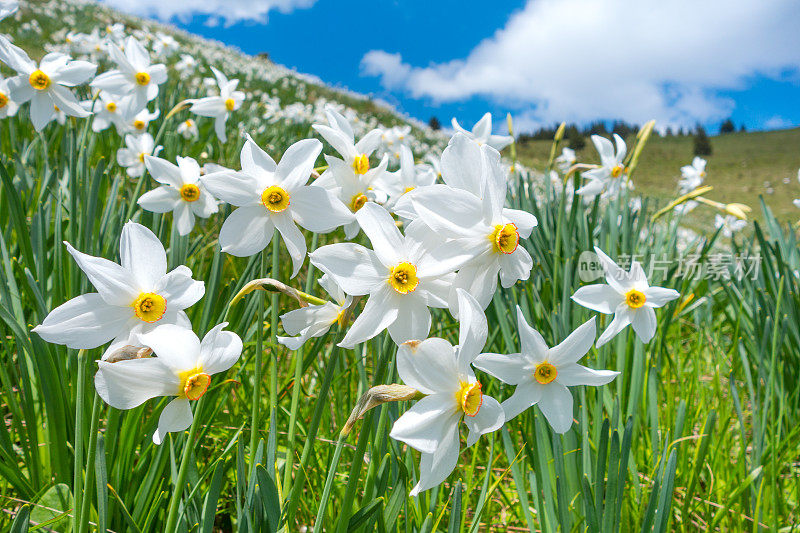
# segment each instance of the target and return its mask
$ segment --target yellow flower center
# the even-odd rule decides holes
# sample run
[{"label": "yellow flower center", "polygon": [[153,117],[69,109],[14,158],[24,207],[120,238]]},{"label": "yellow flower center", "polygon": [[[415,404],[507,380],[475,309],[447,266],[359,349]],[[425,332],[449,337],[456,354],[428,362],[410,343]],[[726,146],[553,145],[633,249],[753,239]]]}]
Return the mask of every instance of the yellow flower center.
[{"label": "yellow flower center", "polygon": [[419,282],[416,271],[416,267],[412,264],[408,262],[403,262],[392,268],[388,281],[394,290],[401,294],[407,294],[414,291],[417,287]]},{"label": "yellow flower center", "polygon": [[228,111],[233,111],[235,107],[235,103],[234,99],[230,98],[229,98],[225,100],[225,106]]},{"label": "yellow flower center", "polygon": [[611,169],[611,176],[615,178],[617,178],[621,176],[625,168],[620,165],[617,165]]},{"label": "yellow flower center", "polygon": [[8,103],[9,101],[9,97],[5,94],[1,92],[0,93],[0,109],[4,108]]},{"label": "yellow flower center", "polygon": [[136,316],[143,321],[150,323],[156,322],[162,318],[166,311],[167,303],[164,297],[155,293],[141,293],[132,305]]},{"label": "yellow flower center", "polygon": [[51,82],[49,76],[40,70],[35,70],[30,74],[29,78],[29,82],[31,86],[35,89],[40,90],[45,90],[50,86]]},{"label": "yellow flower center", "polygon": [[145,159],[145,155],[148,155],[145,153],[140,153],[138,156],[138,160],[142,163],[144,163]]},{"label": "yellow flower center", "polygon": [[191,119],[187,119],[184,124],[186,128],[190,128],[193,126],[193,122]]},{"label": "yellow flower center", "polygon": [[262,203],[269,211],[277,213],[283,211],[289,207],[290,203],[290,195],[282,188],[276,185],[273,185],[264,190],[261,196]]},{"label": "yellow flower center", "polygon": [[138,119],[133,122],[134,129],[141,130],[145,129],[146,125],[144,121],[142,120],[138,120]]},{"label": "yellow flower center", "polygon": [[352,197],[350,204],[350,208],[352,212],[356,212],[362,208],[368,200],[367,195],[360,193]]},{"label": "yellow flower center", "polygon": [[145,86],[149,84],[151,80],[149,73],[145,72],[139,72],[135,74],[135,80],[137,84],[141,86]]},{"label": "yellow flower center", "polygon": [[188,371],[182,372],[179,376],[181,380],[181,387],[182,395],[189,400],[197,400],[204,395],[207,390],[210,383],[210,375],[203,373],[202,367],[197,367]]},{"label": "yellow flower center", "polygon": [[403,194],[405,194],[415,189],[415,187],[413,186],[408,186],[410,187],[406,187]]},{"label": "yellow flower center", "polygon": [[456,400],[460,408],[466,416],[473,417],[477,415],[482,404],[482,395],[481,384],[478,382],[470,383],[462,381],[460,384],[460,388],[456,394]]},{"label": "yellow flower center", "polygon": [[706,176],[706,172],[704,171],[702,171],[698,174],[702,177],[705,177]]},{"label": "yellow flower center", "polygon": [[183,200],[187,202],[192,202],[197,201],[200,197],[200,191],[197,185],[189,183],[190,184],[184,184],[180,189],[180,194]]},{"label": "yellow flower center", "polygon": [[637,309],[641,307],[645,304],[646,300],[646,296],[641,292],[635,289],[632,289],[625,294],[625,300],[628,305],[633,309]]},{"label": "yellow flower center", "polygon": [[509,224],[495,226],[495,229],[489,237],[493,244],[494,250],[496,253],[511,254],[516,250],[519,243],[519,234],[516,225],[512,223],[507,223]]},{"label": "yellow flower center", "polygon": [[555,366],[548,362],[543,362],[537,366],[534,372],[534,376],[536,380],[539,384],[545,385],[550,383],[556,379],[558,372]]},{"label": "yellow flower center", "polygon": [[356,156],[353,162],[353,168],[356,174],[365,174],[370,168],[369,157],[365,154],[361,154],[358,156]]},{"label": "yellow flower center", "polygon": [[117,104],[114,102],[108,102],[105,107],[107,111],[112,113],[116,112],[117,108]]}]

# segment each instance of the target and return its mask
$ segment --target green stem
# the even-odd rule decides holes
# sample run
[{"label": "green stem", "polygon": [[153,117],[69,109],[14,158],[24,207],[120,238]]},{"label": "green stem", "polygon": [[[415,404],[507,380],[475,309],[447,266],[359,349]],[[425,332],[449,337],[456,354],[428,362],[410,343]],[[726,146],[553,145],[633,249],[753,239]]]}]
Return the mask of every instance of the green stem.
[{"label": "green stem", "polygon": [[314,526],[313,533],[317,533],[322,531],[324,520],[324,516],[327,506],[332,486],[340,458],[345,438],[344,434],[340,432],[337,442],[333,457],[329,466],[327,476]]},{"label": "green stem", "polygon": [[73,531],[78,531],[78,511],[82,508],[83,490],[82,468],[83,464],[83,411],[85,388],[85,376],[86,350],[78,350],[77,363],[77,374],[75,416],[74,456],[73,475]]},{"label": "green stem", "polygon": [[337,366],[340,354],[340,348],[336,345],[341,339],[337,334],[329,359],[325,365],[325,374],[319,390],[319,395],[316,402],[313,415],[309,425],[300,461],[300,465],[286,509],[285,518],[285,523],[290,529],[293,524],[295,512],[305,485],[305,467],[308,462],[310,453],[315,443],[322,415],[326,407],[330,406],[329,392],[334,373]]},{"label": "green stem", "polygon": [[[88,494],[91,490],[90,486],[92,477],[89,474],[89,469],[94,464],[96,452],[96,444],[98,432],[100,412],[102,406],[100,398],[95,392],[93,402],[91,424],[90,430],[86,464],[86,479],[83,493]],[[86,497],[83,499],[79,517],[78,532],[81,533],[88,531],[90,498]]]},{"label": "green stem", "polygon": [[[278,316],[278,293],[272,293],[270,301],[270,387],[269,395],[270,407],[270,421],[267,451],[267,470],[275,477],[276,448],[277,428],[278,399],[277,395],[278,389],[278,347],[277,338]],[[276,228],[272,238],[272,256],[271,275],[273,279],[278,279],[280,275],[279,259],[280,255],[280,235]]]},{"label": "green stem", "polygon": [[[250,448],[251,460],[255,457],[260,416],[261,377],[262,369],[263,339],[262,340],[264,317],[265,313],[264,298],[260,297],[258,306],[256,334],[256,351],[254,359],[254,373],[252,403],[251,420]],[[261,253],[261,271],[262,275],[266,269],[266,255],[263,250]]]},{"label": "green stem", "polygon": [[188,436],[185,442],[182,458],[169,507],[167,522],[164,531],[167,533],[175,532],[178,520],[178,511],[188,471],[189,460],[193,446],[197,429],[199,425],[200,414],[203,398],[201,398],[197,403],[192,423],[190,427]]},{"label": "green stem", "polygon": [[[293,467],[294,451],[294,443],[296,428],[296,423],[304,360],[305,351],[301,346],[301,349],[294,352],[294,377],[291,402],[287,442],[287,449],[284,466],[283,477],[283,489],[281,493],[283,495],[287,494],[290,486]],[[306,281],[304,289],[306,293],[310,292],[314,277],[314,266],[309,264],[308,268]],[[318,241],[318,234],[314,233],[312,237],[311,249],[316,249]]]}]

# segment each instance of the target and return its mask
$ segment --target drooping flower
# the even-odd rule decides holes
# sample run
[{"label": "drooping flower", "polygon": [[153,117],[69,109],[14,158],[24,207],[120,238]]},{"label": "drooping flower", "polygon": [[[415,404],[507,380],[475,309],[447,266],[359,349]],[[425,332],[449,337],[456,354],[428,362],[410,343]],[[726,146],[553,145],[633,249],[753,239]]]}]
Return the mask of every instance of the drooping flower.
[{"label": "drooping flower", "polygon": [[368,296],[365,307],[350,328],[339,346],[350,348],[375,336],[387,328],[392,339],[398,344],[407,340],[425,338],[430,330],[431,318],[429,307],[445,308],[454,268],[451,263],[437,256],[437,250],[426,247],[427,228],[423,225],[409,225],[403,237],[389,213],[382,206],[369,202],[356,213],[359,223],[372,243],[372,250],[355,243],[338,243],[324,246],[309,254],[311,263],[332,278],[349,296]]},{"label": "drooping flower", "polygon": [[495,399],[483,394],[481,385],[470,366],[484,346],[488,335],[486,319],[477,302],[463,290],[458,290],[458,296],[461,315],[458,347],[440,338],[430,338],[422,341],[412,340],[400,345],[397,355],[397,371],[405,384],[426,395],[403,414],[393,425],[390,436],[405,443],[421,452],[419,481],[411,491],[411,497],[438,485],[446,479],[456,466],[460,447],[460,428],[462,421],[468,427],[467,446],[472,446],[482,435],[499,429],[505,421],[503,409]]},{"label": "drooping flower", "polygon": [[184,310],[198,301],[204,294],[204,282],[192,280],[192,271],[183,265],[167,273],[167,259],[164,247],[152,231],[137,223],[129,222],[124,225],[120,241],[121,264],[81,253],[65,242],[67,249],[97,291],[73,298],[50,312],[43,322],[32,330],[46,341],[76,349],[92,349],[114,340],[104,354],[104,359],[117,348],[129,344],[135,344],[131,339],[162,324],[177,324],[184,327],[191,327]]},{"label": "drooping flower", "polygon": [[124,43],[124,51],[114,43],[109,43],[108,49],[111,60],[116,64],[117,68],[99,75],[92,81],[91,86],[115,95],[121,96],[132,95],[132,106],[137,109],[143,109],[148,102],[156,98],[159,91],[159,85],[167,81],[167,70],[164,64],[151,64],[150,54],[134,36],[128,36]]},{"label": "drooping flower", "polygon": [[293,261],[293,277],[297,274],[304,261],[307,250],[305,240],[297,225],[315,233],[326,233],[352,220],[352,216],[344,206],[326,190],[315,185],[307,185],[314,163],[322,148],[322,143],[315,139],[301,140],[288,148],[278,164],[248,136],[241,152],[242,170],[238,172],[227,170],[211,173],[202,177],[201,181],[212,195],[238,207],[225,221],[220,231],[219,242],[224,252],[241,257],[252,255],[264,249],[271,241],[275,228],[280,233]]},{"label": "drooping flower", "polygon": [[18,106],[30,100],[30,117],[35,129],[40,132],[55,116],[57,108],[68,115],[78,117],[86,117],[91,114],[82,107],[80,103],[68,88],[84,83],[94,75],[97,66],[89,62],[72,60],[69,56],[59,53],[50,53],[44,56],[39,64],[30,59],[25,52],[0,35],[0,60],[18,73],[18,76],[8,80],[9,96]]},{"label": "drooping flower", "polygon": [[206,334],[202,341],[189,329],[173,325],[162,325],[147,333],[138,335],[136,343],[152,349],[156,357],[139,358],[114,362],[98,361],[99,368],[95,376],[95,387],[99,396],[107,403],[116,409],[132,409],[153,398],[163,396],[176,397],[161,411],[157,429],[153,436],[154,443],[158,445],[162,443],[167,433],[183,431],[191,425],[193,418],[190,402],[200,399],[208,390],[212,375],[224,372],[235,364],[242,352],[242,341],[235,333],[223,330],[228,323],[221,323]]},{"label": "drooping flower", "polygon": [[240,108],[245,98],[245,93],[236,89],[239,83],[238,79],[229,80],[224,74],[215,68],[211,67],[218,84],[219,92],[219,96],[210,96],[198,99],[192,101],[190,111],[198,115],[215,119],[215,131],[220,141],[225,141],[227,137],[226,130],[226,123],[231,113]]},{"label": "drooping flower", "polygon": [[173,212],[173,222],[176,226],[179,235],[184,236],[190,234],[195,222],[195,216],[207,218],[218,211],[217,200],[208,192],[200,181],[201,171],[199,164],[193,159],[188,157],[177,157],[177,166],[161,158],[145,155],[145,165],[153,178],[163,186],[147,192],[138,199],[137,203],[145,210],[158,213]]},{"label": "drooping flower", "polygon": [[145,168],[145,157],[148,155],[158,155],[162,148],[161,146],[155,147],[155,143],[153,138],[148,132],[140,135],[129,134],[125,136],[126,147],[118,149],[117,154],[117,161],[119,165],[126,168],[127,174],[131,177],[140,177],[144,174]]},{"label": "drooping flower", "polygon": [[460,255],[463,259],[456,275],[450,297],[450,311],[456,313],[455,289],[462,288],[475,297],[482,307],[486,308],[496,290],[498,274],[503,287],[511,287],[516,281],[528,279],[533,262],[531,257],[519,240],[528,238],[537,221],[533,214],[504,207],[508,185],[500,163],[499,152],[489,147],[481,147],[461,134],[456,134],[442,156],[442,176],[445,183],[416,189],[401,200],[396,210],[400,216],[411,218],[415,216],[430,229],[430,234],[443,240],[440,245],[442,254],[451,252],[453,258]]},{"label": "drooping flower", "polygon": [[552,348],[548,347],[540,333],[529,326],[518,305],[517,313],[521,352],[508,355],[491,353],[480,354],[474,361],[474,366],[504,382],[516,386],[514,394],[502,403],[506,421],[512,419],[536,403],[555,432],[564,434],[573,424],[573,399],[568,387],[582,385],[600,386],[611,382],[620,372],[591,369],[577,363],[591,348],[596,336],[595,318],[593,317],[573,331],[563,342]]},{"label": "drooping flower", "polygon": [[599,248],[594,249],[603,267],[607,284],[597,284],[581,287],[571,296],[575,302],[590,309],[606,314],[614,314],[613,320],[597,341],[596,347],[602,346],[630,324],[642,342],[648,343],[655,334],[657,323],[654,309],[660,307],[679,297],[679,293],[673,289],[658,287],[651,287],[648,283],[643,269],[639,261],[633,261],[629,273],[623,270]]},{"label": "drooping flower", "polygon": [[513,142],[513,137],[509,136],[497,135],[492,135],[492,120],[491,113],[487,112],[474,126],[471,131],[467,130],[460,126],[460,125],[454,116],[451,121],[452,126],[455,131],[463,134],[480,145],[487,145],[499,151]]},{"label": "drooping flower", "polygon": [[324,335],[330,328],[334,324],[342,321],[347,310],[353,301],[352,297],[346,295],[331,277],[325,274],[317,281],[333,299],[333,302],[326,302],[320,305],[311,305],[297,309],[281,315],[281,319],[284,330],[290,335],[297,335],[297,337],[277,337],[279,342],[292,350],[298,350],[308,339]]}]

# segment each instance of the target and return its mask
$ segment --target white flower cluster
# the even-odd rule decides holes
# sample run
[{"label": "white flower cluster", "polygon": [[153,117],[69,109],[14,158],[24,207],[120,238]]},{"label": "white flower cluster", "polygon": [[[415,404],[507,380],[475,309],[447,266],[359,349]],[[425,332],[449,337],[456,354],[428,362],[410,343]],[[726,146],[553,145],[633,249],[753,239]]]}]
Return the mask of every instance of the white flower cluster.
[{"label": "white flower cluster", "polygon": [[[466,425],[468,446],[536,403],[555,431],[565,433],[572,424],[573,404],[569,386],[606,384],[619,373],[589,369],[577,363],[593,346],[596,334],[594,317],[552,349],[517,310],[520,352],[512,355],[482,353],[489,332],[484,312],[498,290],[528,279],[535,263],[524,244],[538,224],[532,213],[507,207],[510,168],[502,163],[499,151],[514,139],[493,134],[490,114],[468,131],[454,121],[455,133],[441,153],[428,153],[427,164],[415,161],[410,127],[380,128],[337,105],[315,106],[313,129],[329,144],[324,167],[314,169],[324,146],[319,139],[303,139],[289,146],[277,162],[247,134],[240,156],[240,170],[200,164],[194,159],[175,154],[175,164],[158,156],[161,148],[146,129],[161,113],[147,110],[172,70],[155,58],[174,59],[182,49],[166,34],[151,36],[153,56],[135,35],[125,36],[123,26],[109,26],[103,34],[71,34],[68,41],[75,49],[113,63],[113,68],[95,77],[95,64],[52,51],[37,64],[7,39],[0,37],[0,60],[19,74],[0,83],[0,108],[9,114],[30,100],[30,119],[40,131],[61,111],[73,117],[92,117],[94,132],[113,127],[126,139],[116,159],[132,178],[148,173],[161,185],[137,199],[143,210],[172,214],[177,233],[188,235],[198,218],[213,217],[222,201],[235,207],[219,230],[221,251],[240,257],[256,255],[279,235],[292,261],[292,278],[300,272],[306,257],[323,275],[318,281],[333,299],[292,311],[281,316],[287,336],[279,341],[294,351],[338,322],[346,331],[338,346],[349,350],[385,331],[398,346],[396,366],[403,381],[424,396],[396,421],[390,435],[421,452],[420,477],[413,494],[440,484],[457,465],[461,422]],[[185,430],[192,422],[191,402],[205,395],[213,375],[228,370],[242,354],[242,340],[219,323],[200,341],[184,310],[204,297],[205,287],[185,265],[167,272],[166,251],[156,235],[145,226],[129,221],[121,232],[119,264],[66,247],[97,291],[73,298],[55,309],[34,330],[46,341],[81,350],[107,346],[95,377],[96,391],[111,406],[127,410],[157,396],[176,397],[162,412],[153,439],[158,445],[168,432]],[[638,262],[626,273],[598,249],[608,283],[582,287],[572,297],[578,304],[615,317],[596,343],[599,348],[629,324],[644,343],[656,334],[655,309],[678,297],[675,290],[650,287]],[[161,123],[185,106],[197,116],[213,118],[216,136],[225,143],[227,121],[246,101],[238,82],[211,66],[210,96],[185,100],[160,119]],[[576,193],[613,195],[626,186],[625,143],[616,136],[616,151],[608,139],[593,138],[603,163],[585,174],[589,181]],[[460,324],[458,345],[430,336],[433,309],[446,309]],[[343,227],[347,242],[364,232],[370,246],[353,242],[326,244],[309,253],[302,230],[322,235]],[[484,394],[473,367],[517,388],[502,404]],[[189,141],[200,135],[193,118],[177,125],[177,133]],[[199,68],[193,56],[184,54],[174,63],[173,70],[185,73]],[[87,82],[95,95],[81,104],[70,89]]]}]

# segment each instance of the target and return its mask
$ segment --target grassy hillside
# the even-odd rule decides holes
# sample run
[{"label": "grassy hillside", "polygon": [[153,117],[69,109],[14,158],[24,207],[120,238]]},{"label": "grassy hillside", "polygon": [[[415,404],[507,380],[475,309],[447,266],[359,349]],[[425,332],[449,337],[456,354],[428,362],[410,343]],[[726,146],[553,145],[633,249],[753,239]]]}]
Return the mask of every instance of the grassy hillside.
[{"label": "grassy hillside", "polygon": [[[711,138],[713,153],[708,159],[706,183],[716,189],[707,196],[723,203],[736,202],[753,206],[755,219],[763,219],[759,206],[759,196],[763,196],[766,203],[779,220],[794,222],[800,219],[800,211],[792,203],[792,199],[800,198],[800,184],[796,178],[800,164],[800,128],[778,131],[734,133]],[[674,198],[680,173],[680,167],[690,163],[693,157],[692,137],[663,137],[653,136],[645,147],[634,181],[638,193],[665,200]],[[550,150],[550,143],[546,141],[531,141],[517,146],[519,157],[525,163],[539,168],[545,164]],[[588,137],[586,147],[578,152],[578,162],[597,162],[597,155]]]}]

